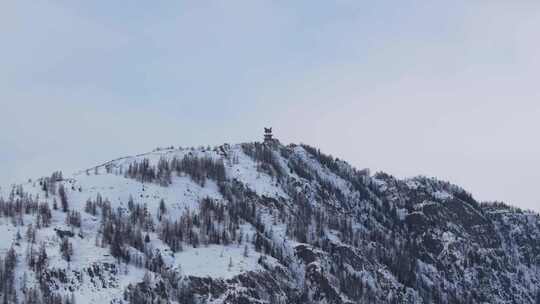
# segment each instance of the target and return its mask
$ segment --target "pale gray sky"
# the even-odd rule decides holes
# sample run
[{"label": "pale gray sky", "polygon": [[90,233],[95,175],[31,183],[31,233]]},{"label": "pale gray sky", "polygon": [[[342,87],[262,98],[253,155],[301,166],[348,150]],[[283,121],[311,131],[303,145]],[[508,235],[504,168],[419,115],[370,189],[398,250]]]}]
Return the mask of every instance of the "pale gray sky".
[{"label": "pale gray sky", "polygon": [[540,122],[540,2],[531,0],[425,1],[119,1],[18,0],[0,2],[0,182],[4,184],[46,174],[59,168],[68,173],[120,156],[145,152],[157,146],[213,144],[260,140],[262,127],[271,124],[282,142],[306,142],[362,168],[367,167],[403,177],[421,174],[438,177],[463,186],[481,200],[501,200],[521,207],[539,210],[540,148],[538,137]]}]

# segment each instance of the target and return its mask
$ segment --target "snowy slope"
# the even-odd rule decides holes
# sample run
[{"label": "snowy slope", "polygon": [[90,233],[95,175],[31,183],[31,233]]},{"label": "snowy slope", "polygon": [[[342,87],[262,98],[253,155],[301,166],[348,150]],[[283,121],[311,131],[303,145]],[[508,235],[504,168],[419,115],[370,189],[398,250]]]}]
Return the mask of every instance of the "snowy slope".
[{"label": "snowy slope", "polygon": [[[35,179],[16,186],[0,188],[0,255],[6,262],[11,251],[18,258],[13,274],[13,288],[5,284],[0,293],[9,302],[39,303],[42,299],[52,303],[143,303],[159,301],[165,303],[361,303],[534,303],[540,299],[540,216],[501,204],[480,204],[461,188],[446,182],[423,177],[400,180],[382,172],[371,176],[367,170],[359,170],[305,145],[284,146],[276,142],[264,145],[256,143],[220,146],[211,148],[170,148],[118,159],[73,174]],[[41,268],[34,263],[42,249],[46,252],[45,267]],[[0,267],[0,278],[6,272],[8,267]],[[42,221],[49,209],[50,221]],[[66,193],[63,200],[60,188]]]}]

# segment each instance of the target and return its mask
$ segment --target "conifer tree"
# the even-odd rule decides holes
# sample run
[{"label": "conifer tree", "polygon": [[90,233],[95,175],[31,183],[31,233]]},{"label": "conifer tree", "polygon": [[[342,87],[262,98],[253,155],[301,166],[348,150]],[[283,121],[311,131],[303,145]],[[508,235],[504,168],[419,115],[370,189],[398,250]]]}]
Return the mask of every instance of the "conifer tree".
[{"label": "conifer tree", "polygon": [[65,189],[63,184],[59,185],[58,194],[60,198],[62,210],[64,212],[68,212],[69,208],[67,196]]}]

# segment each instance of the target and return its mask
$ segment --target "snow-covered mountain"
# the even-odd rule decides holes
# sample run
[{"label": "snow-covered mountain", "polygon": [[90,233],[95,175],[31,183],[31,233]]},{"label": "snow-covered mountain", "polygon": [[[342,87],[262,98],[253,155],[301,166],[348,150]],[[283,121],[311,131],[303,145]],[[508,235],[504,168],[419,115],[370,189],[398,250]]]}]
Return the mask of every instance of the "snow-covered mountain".
[{"label": "snow-covered mountain", "polygon": [[265,144],[251,143],[203,148],[158,149],[150,153],[118,159],[67,177],[59,172],[18,185],[0,188],[0,296],[3,303],[391,303],[540,303],[540,215],[498,203],[479,203],[460,187],[431,178],[421,177],[401,180],[384,173],[371,174],[368,170],[360,170],[306,145],[284,145],[274,141]]}]

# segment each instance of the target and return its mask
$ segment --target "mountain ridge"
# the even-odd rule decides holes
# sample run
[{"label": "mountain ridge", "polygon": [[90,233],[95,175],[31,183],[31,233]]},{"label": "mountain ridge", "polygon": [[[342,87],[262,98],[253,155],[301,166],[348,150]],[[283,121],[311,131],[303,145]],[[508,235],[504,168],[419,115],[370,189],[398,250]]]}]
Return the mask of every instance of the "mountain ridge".
[{"label": "mountain ridge", "polygon": [[[400,180],[386,173],[361,170],[306,145],[283,145],[275,141],[270,143],[248,143],[199,148],[166,148],[132,156],[121,157],[66,177],[59,173],[0,191],[0,229],[12,238],[0,242],[0,253],[5,252],[4,265],[11,254],[18,257],[17,266],[0,268],[0,275],[12,268],[11,282],[21,290],[11,293],[5,285],[0,294],[7,302],[40,303],[150,303],[500,303],[540,303],[540,216],[536,213],[498,203],[478,203],[465,189],[447,182],[420,176]],[[35,266],[43,251],[46,263],[51,270]]]}]

